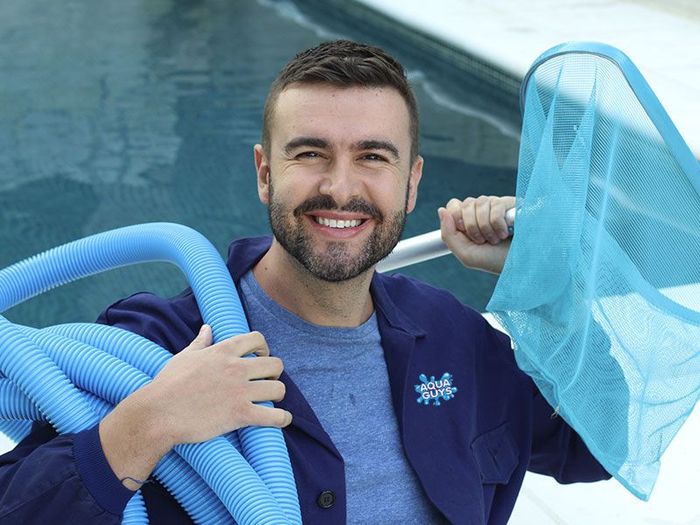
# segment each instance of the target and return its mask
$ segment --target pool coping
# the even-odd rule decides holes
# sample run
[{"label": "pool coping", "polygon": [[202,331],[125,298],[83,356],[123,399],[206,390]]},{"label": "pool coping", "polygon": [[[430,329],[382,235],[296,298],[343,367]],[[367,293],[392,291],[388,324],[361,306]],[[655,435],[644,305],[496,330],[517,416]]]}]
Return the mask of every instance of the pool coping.
[{"label": "pool coping", "polygon": [[[523,12],[515,0],[503,0],[493,5],[455,0],[441,0],[438,10],[419,0],[352,0],[343,2],[332,0],[317,4],[337,11],[338,16],[351,15],[380,30],[388,30],[431,53],[435,60],[442,60],[475,74],[487,85],[513,93],[537,56],[547,49],[564,41],[583,40],[603,41],[621,49],[632,59],[648,81],[696,158],[700,159],[700,86],[700,56],[695,58],[686,50],[700,47],[700,9],[687,18],[665,6],[655,6],[639,0],[635,2],[615,0],[602,4],[586,4],[569,1],[537,0],[530,1],[528,12]],[[568,25],[561,23],[562,17],[576,18]],[[619,20],[627,21],[626,27],[620,25]],[[535,15],[543,19],[538,22]]]}]

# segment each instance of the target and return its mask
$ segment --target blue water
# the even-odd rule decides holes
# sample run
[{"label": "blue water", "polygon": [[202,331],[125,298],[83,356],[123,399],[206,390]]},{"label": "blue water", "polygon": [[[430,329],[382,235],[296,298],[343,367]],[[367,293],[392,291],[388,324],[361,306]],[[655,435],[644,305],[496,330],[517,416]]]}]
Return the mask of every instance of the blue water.
[{"label": "blue water", "polygon": [[[267,90],[277,71],[295,52],[334,37],[366,38],[323,18],[315,19],[291,2],[123,0],[118,2],[65,0],[3,0],[0,11],[0,267],[65,242],[111,228],[148,221],[174,221],[194,227],[208,237],[223,254],[233,237],[267,233],[266,210],[257,200],[251,147],[259,141],[262,107]],[[388,44],[387,49],[407,64],[416,91],[422,116],[422,153],[427,161],[417,209],[407,222],[406,237],[437,228],[436,208],[453,196],[513,193],[518,142],[516,116],[509,118],[488,110],[488,93],[461,88],[427,62],[419,63],[406,46]],[[71,284],[14,308],[8,315],[13,321],[38,326],[93,319],[101,309],[120,297],[144,289],[167,295],[177,293],[186,283],[175,269],[158,264],[119,270]],[[492,276],[462,269],[454,260],[446,259],[413,267],[406,272],[452,290],[465,302],[483,310],[496,280]]]}]

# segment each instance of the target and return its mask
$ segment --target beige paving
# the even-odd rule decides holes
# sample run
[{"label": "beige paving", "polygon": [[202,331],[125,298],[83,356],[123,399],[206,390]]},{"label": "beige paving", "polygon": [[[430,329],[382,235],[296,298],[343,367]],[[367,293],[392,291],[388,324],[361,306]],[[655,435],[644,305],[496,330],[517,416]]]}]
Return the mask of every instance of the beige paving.
[{"label": "beige paving", "polygon": [[507,71],[520,76],[524,75],[536,57],[548,48],[566,41],[599,41],[618,47],[631,58],[645,77],[696,156],[700,159],[700,2],[689,0],[670,0],[666,2],[647,0],[594,0],[590,1],[558,0],[498,0],[494,1],[444,0],[429,2],[422,0],[358,0],[394,17],[403,23],[439,37],[482,58]]}]

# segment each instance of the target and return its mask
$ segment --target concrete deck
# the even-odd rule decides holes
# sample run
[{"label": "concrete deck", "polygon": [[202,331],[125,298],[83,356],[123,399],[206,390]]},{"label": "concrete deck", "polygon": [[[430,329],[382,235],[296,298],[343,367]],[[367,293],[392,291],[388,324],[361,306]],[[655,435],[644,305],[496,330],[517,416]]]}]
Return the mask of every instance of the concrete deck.
[{"label": "concrete deck", "polygon": [[[534,59],[547,49],[565,41],[598,41],[613,45],[627,54],[641,71],[696,156],[700,158],[700,4],[694,0],[592,0],[587,2],[571,0],[498,0],[491,2],[472,0],[442,0],[437,3],[427,3],[423,0],[357,0],[409,26],[465,51],[517,77],[523,77]],[[696,495],[700,473],[700,412],[697,408],[680,431],[662,459],[660,476],[649,502],[640,502],[614,480],[592,484],[559,485],[552,479],[528,473],[510,525],[588,525],[592,523],[626,525],[700,525],[700,503]]]},{"label": "concrete deck", "polygon": [[526,2],[515,0],[499,0],[492,2],[473,0],[446,0],[430,4],[420,0],[357,0],[392,17],[408,26],[437,37],[480,58],[509,73],[522,78],[538,55],[550,47],[566,41],[598,41],[615,46],[627,54],[641,71],[695,155],[700,158],[700,47],[700,4],[692,0],[626,0],[593,0],[585,2],[578,0],[533,0]]}]

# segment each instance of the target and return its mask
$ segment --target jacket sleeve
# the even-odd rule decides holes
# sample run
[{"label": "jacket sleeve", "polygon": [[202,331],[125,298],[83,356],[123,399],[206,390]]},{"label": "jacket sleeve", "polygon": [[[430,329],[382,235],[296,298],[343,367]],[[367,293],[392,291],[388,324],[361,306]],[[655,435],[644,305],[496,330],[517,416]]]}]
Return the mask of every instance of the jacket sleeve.
[{"label": "jacket sleeve", "polygon": [[532,385],[535,391],[533,401],[533,440],[531,455],[528,470],[553,477],[560,483],[589,482],[609,479],[611,476],[591,453],[583,440],[560,416],[556,415],[554,410],[547,402],[538,390]]},{"label": "jacket sleeve", "polygon": [[60,436],[47,424],[35,424],[31,433],[12,450],[0,457],[0,522],[4,524],[73,524],[77,523],[94,524],[119,524],[126,504],[133,494],[115,476],[104,455],[100,444],[97,426],[75,434]]},{"label": "jacket sleeve", "polygon": [[[548,403],[533,382],[533,445],[529,470],[551,476],[561,483],[596,481],[610,478],[611,474],[607,472],[593,455],[579,434],[562,419]],[[607,445],[606,455],[610,462],[618,461],[620,466],[627,455],[627,407],[629,403],[629,394],[623,371],[615,359],[605,352],[589,352],[586,356],[586,366],[581,367],[579,382],[586,385],[599,385],[594,394],[581,401],[586,404],[591,417],[588,423],[598,433],[603,432],[610,437]],[[596,323],[591,323],[589,337],[597,348],[610,348],[610,340],[602,328]],[[614,464],[610,464],[612,471],[618,470]],[[605,378],[604,389],[601,385],[601,378]]]},{"label": "jacket sleeve", "polygon": [[[75,434],[60,436],[47,424],[34,424],[31,433],[12,450],[0,457],[0,523],[35,524],[119,524],[125,507],[132,494],[116,477],[106,459],[102,449],[97,426]],[[111,306],[100,315],[98,323],[114,325],[142,335],[173,351],[178,351],[187,345],[201,325],[202,321],[191,293],[186,292],[171,301],[149,294],[136,294]]]},{"label": "jacket sleeve", "polygon": [[[489,327],[489,337],[493,348],[497,348],[497,358],[501,365],[517,376],[526,390],[523,394],[531,396],[530,411],[530,425],[531,443],[528,470],[555,478],[559,483],[588,482],[608,479],[612,476],[607,472],[593,455],[581,437],[550,405],[537,387],[534,381],[521,370],[516,363],[510,340],[506,334]],[[597,363],[601,366],[606,365],[611,373],[619,374],[621,380],[617,384],[626,385],[619,366],[610,359],[603,363]],[[591,366],[590,374],[601,372]]]}]

